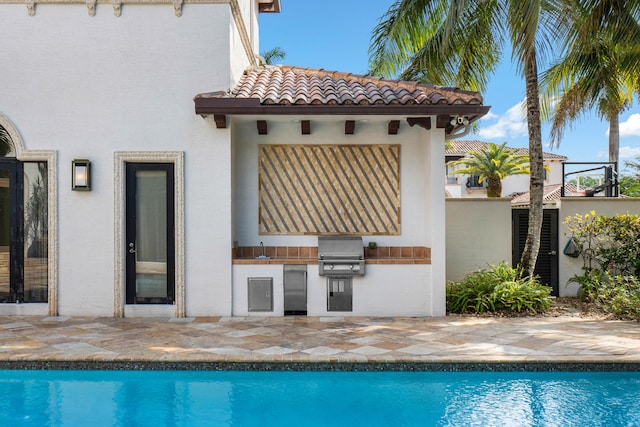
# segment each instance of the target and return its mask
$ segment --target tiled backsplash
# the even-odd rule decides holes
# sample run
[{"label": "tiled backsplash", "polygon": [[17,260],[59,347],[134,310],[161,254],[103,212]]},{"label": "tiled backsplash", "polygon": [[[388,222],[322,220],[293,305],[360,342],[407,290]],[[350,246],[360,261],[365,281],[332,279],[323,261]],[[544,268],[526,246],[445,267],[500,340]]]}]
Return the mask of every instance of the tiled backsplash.
[{"label": "tiled backsplash", "polygon": [[269,257],[285,259],[289,258],[304,259],[318,259],[318,252],[317,247],[303,246],[264,246],[264,254],[262,246],[241,246],[233,249],[232,256],[234,259],[241,258],[254,258],[263,254]]},{"label": "tiled backsplash", "polygon": [[[431,249],[423,246],[380,246],[374,249],[368,247],[364,247],[365,259],[405,259],[430,260],[431,254]],[[285,259],[318,259],[318,249],[314,246],[264,246],[264,254],[270,258]],[[263,248],[259,246],[242,246],[232,249],[232,257],[235,259],[243,259],[254,258],[263,254]]]}]

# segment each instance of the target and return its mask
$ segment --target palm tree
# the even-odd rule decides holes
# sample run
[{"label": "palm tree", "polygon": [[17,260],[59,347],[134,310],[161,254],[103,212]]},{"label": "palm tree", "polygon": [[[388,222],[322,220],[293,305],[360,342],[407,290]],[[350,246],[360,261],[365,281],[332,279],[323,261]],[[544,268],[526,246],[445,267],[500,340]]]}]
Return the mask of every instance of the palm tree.
[{"label": "palm tree", "polygon": [[529,174],[529,156],[515,154],[513,150],[506,147],[506,142],[500,145],[490,143],[487,148],[475,152],[471,152],[469,157],[464,157],[458,160],[448,162],[448,165],[461,165],[466,167],[454,171],[455,174],[462,174],[478,176],[479,183],[486,179],[488,180],[487,193],[488,197],[502,197],[502,180],[509,176],[514,175]]},{"label": "palm tree", "polygon": [[632,104],[632,94],[640,92],[640,81],[637,70],[640,69],[640,48],[637,41],[640,40],[640,25],[638,18],[640,8],[638,0],[620,0],[614,1],[601,0],[599,1],[577,1],[572,4],[571,17],[574,23],[565,36],[565,54],[543,75],[543,86],[551,99],[560,98],[552,106],[549,115],[552,119],[551,138],[552,144],[559,145],[562,138],[564,128],[594,107],[601,118],[609,122],[609,161],[617,164],[619,159],[619,115]]},{"label": "palm tree", "polygon": [[260,53],[264,61],[263,65],[274,65],[276,60],[283,60],[287,54],[279,47],[275,47],[267,51]]},{"label": "palm tree", "polygon": [[491,74],[499,63],[505,43],[510,42],[512,55],[525,78],[530,164],[530,202],[528,234],[520,263],[526,274],[532,276],[539,251],[542,222],[544,170],[543,166],[540,109],[538,86],[538,52],[545,51],[563,20],[562,1],[546,0],[531,1],[527,0],[397,0],[382,18],[374,30],[370,50],[370,67],[372,73],[388,76],[400,75],[402,79],[416,79],[433,84],[452,85],[483,91]]}]

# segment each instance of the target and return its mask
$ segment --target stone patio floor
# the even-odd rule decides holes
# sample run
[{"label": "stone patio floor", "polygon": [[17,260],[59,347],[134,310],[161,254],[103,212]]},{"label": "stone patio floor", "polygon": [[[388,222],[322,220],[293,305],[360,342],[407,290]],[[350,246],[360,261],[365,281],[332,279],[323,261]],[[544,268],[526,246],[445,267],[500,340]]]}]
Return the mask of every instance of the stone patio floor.
[{"label": "stone patio floor", "polygon": [[143,368],[153,363],[214,363],[222,364],[291,363],[340,365],[357,363],[393,366],[459,364],[541,363],[546,364],[614,364],[640,371],[640,323],[636,322],[585,318],[577,316],[511,318],[451,316],[436,318],[306,317],[158,318],[18,317],[0,316],[0,366],[12,368],[31,367],[69,367],[116,364],[141,363]]}]

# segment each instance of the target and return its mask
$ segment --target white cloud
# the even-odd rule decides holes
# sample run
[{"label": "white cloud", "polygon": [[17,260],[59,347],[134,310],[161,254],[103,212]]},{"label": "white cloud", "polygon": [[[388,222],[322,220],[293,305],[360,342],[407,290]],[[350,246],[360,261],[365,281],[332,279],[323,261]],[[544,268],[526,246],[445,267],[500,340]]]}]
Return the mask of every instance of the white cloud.
[{"label": "white cloud", "polygon": [[640,114],[636,113],[630,116],[625,122],[620,122],[620,137],[636,136],[640,136]]},{"label": "white cloud", "polygon": [[496,119],[498,116],[490,111],[486,114],[486,115],[481,118],[480,121],[486,121]]},{"label": "white cloud", "polygon": [[[524,101],[511,107],[504,115],[500,116],[490,113],[481,120],[478,133],[481,137],[489,140],[494,139],[508,137],[515,137],[527,135],[527,127],[526,116],[524,108]],[[485,127],[482,122],[489,120],[494,120],[497,118],[496,122]]]},{"label": "white cloud", "polygon": [[[619,149],[619,161],[629,160],[633,160],[640,157],[640,147],[621,146]],[[608,151],[599,151],[597,154],[597,158],[601,159],[608,160]]]},{"label": "white cloud", "polygon": [[624,159],[629,160],[636,159],[634,158],[640,157],[640,147],[634,147],[624,146],[619,148],[619,157],[622,161]]}]

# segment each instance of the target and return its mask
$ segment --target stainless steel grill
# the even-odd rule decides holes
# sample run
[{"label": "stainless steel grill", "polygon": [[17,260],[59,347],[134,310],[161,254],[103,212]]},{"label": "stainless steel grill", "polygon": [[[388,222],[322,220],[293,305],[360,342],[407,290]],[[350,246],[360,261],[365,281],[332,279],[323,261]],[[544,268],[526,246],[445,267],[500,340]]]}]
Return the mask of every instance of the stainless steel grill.
[{"label": "stainless steel grill", "polygon": [[318,241],[319,275],[324,276],[363,276],[365,272],[364,249],[361,237],[351,236],[319,236]]}]

